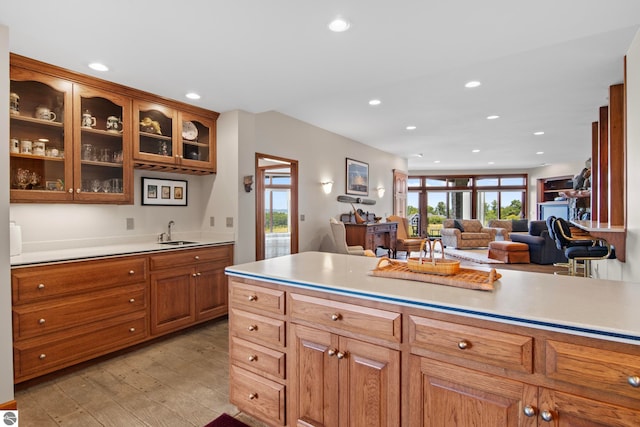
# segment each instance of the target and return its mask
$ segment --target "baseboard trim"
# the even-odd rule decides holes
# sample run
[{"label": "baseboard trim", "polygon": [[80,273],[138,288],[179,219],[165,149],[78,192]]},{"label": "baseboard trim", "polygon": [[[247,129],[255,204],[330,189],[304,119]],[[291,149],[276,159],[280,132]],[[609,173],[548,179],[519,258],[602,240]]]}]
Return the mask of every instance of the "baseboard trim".
[{"label": "baseboard trim", "polygon": [[0,403],[0,410],[17,410],[17,402],[14,400],[3,403]]}]

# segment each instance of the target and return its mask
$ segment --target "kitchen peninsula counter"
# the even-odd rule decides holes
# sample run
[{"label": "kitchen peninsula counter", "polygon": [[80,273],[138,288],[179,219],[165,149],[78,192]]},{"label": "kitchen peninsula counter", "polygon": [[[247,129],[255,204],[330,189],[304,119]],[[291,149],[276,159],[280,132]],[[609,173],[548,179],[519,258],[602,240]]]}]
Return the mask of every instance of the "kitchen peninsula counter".
[{"label": "kitchen peninsula counter", "polygon": [[231,266],[226,269],[227,275],[270,282],[297,288],[303,288],[414,307],[511,324],[640,345],[640,312],[635,305],[640,299],[640,284],[515,271],[496,269],[503,277],[494,283],[495,289],[491,291],[470,290],[448,286],[404,280],[375,277],[367,274],[376,267],[378,259],[320,252],[308,252],[257,262]]}]

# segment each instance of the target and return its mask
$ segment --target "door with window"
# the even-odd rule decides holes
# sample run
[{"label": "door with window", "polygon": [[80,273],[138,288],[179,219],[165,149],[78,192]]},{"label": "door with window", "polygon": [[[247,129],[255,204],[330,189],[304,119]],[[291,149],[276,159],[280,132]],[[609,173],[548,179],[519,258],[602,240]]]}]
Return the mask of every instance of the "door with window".
[{"label": "door with window", "polygon": [[297,162],[298,161],[260,154],[256,154],[256,196],[257,200],[256,207],[256,240],[256,259],[261,260],[296,253],[298,249],[297,198]]}]

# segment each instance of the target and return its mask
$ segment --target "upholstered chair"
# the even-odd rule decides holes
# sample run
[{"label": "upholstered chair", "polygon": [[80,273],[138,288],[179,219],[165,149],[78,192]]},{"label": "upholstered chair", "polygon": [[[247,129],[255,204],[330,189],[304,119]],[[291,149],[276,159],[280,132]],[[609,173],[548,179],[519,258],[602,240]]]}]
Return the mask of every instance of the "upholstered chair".
[{"label": "upholstered chair", "polygon": [[366,250],[361,246],[348,246],[346,240],[346,230],[343,222],[338,221],[334,218],[330,218],[330,225],[336,249],[337,253],[353,255],[375,256],[372,250]]},{"label": "upholstered chair", "polygon": [[406,257],[409,257],[411,252],[416,252],[420,251],[421,243],[426,239],[417,237],[409,237],[409,228],[408,219],[400,216],[392,215],[387,218],[387,222],[393,222],[398,223],[396,237],[397,237],[396,246],[396,250],[392,256],[396,259],[398,251],[406,253]]}]

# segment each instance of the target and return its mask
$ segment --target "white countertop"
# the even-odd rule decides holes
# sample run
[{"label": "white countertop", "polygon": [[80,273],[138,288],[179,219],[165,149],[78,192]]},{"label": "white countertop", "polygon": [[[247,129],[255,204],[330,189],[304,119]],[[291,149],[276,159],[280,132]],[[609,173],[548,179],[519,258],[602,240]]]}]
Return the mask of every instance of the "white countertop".
[{"label": "white countertop", "polygon": [[375,268],[379,259],[374,258],[317,252],[307,252],[294,255],[227,267],[227,275],[264,280],[289,286],[306,288],[412,306],[506,323],[640,345],[640,311],[636,306],[640,298],[640,284],[625,282],[562,276],[496,269],[503,277],[495,283],[494,291],[472,290],[406,280],[391,279],[371,276],[367,273]]},{"label": "white countertop", "polygon": [[183,240],[196,241],[196,243],[180,245],[163,244],[155,242],[133,242],[131,241],[118,244],[101,244],[93,246],[85,246],[38,251],[24,252],[19,255],[10,257],[10,263],[12,267],[27,266],[37,264],[85,259],[108,256],[129,255],[141,253],[191,248],[214,245],[231,244],[235,242],[223,239],[207,237],[208,238],[188,239]]}]

